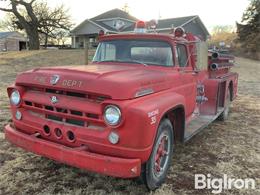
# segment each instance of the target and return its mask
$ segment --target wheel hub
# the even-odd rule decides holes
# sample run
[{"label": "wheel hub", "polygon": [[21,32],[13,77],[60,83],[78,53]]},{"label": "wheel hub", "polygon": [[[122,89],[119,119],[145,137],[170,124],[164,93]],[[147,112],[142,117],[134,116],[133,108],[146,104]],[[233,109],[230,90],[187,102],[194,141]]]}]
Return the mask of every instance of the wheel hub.
[{"label": "wheel hub", "polygon": [[170,147],[169,136],[167,134],[163,134],[158,140],[157,144],[155,157],[154,162],[154,173],[156,177],[160,177],[163,173],[167,165],[169,157],[169,151]]}]

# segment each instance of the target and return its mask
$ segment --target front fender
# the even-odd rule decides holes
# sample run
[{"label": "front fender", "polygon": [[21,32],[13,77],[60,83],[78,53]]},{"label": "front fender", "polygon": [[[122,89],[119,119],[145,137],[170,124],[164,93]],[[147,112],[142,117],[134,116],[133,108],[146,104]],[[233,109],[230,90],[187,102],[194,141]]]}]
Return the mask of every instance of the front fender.
[{"label": "front fender", "polygon": [[157,131],[159,125],[161,120],[168,111],[175,107],[180,106],[184,106],[184,97],[179,94],[175,92],[162,92],[158,93],[132,100],[131,99],[129,103],[124,109],[124,121],[123,125],[119,127],[119,129],[121,140],[121,146],[126,147],[132,148],[139,149],[149,148],[149,152],[147,154],[145,158],[148,159],[152,148]]}]

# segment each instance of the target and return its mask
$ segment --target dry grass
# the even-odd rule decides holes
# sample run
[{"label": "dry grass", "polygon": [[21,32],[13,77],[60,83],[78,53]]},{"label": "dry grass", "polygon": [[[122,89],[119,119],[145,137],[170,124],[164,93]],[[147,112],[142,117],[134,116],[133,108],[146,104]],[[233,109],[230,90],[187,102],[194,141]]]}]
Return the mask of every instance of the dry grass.
[{"label": "dry grass", "polygon": [[[232,190],[224,191],[225,194],[259,194],[260,176],[260,106],[260,87],[259,82],[260,66],[260,62],[239,58],[237,60],[239,66],[233,69],[240,73],[239,82],[239,95],[233,104],[229,120],[225,122],[215,122],[209,126],[203,131],[197,135],[189,142],[184,145],[178,145],[176,149],[172,167],[170,169],[166,182],[161,188],[149,194],[210,194],[210,190],[199,191],[194,189],[194,174],[198,173],[205,174],[209,173],[214,176],[221,177],[227,173],[229,177],[244,178],[255,178],[257,181],[258,191],[242,191]],[[48,51],[0,54],[0,167],[0,194],[58,194],[105,194],[109,193],[114,194],[144,194],[148,193],[145,187],[136,180],[124,180],[100,175],[57,163],[48,159],[32,154],[15,147],[4,140],[3,128],[10,118],[8,107],[8,100],[6,94],[6,87],[13,82],[17,73],[29,69],[47,65],[52,66],[83,63],[83,51],[77,50],[69,50],[65,51]]]}]

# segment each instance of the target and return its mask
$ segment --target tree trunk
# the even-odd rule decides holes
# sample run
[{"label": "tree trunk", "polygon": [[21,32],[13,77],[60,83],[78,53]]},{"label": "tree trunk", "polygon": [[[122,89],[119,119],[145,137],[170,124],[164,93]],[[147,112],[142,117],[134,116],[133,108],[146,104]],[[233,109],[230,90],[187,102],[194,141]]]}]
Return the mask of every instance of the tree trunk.
[{"label": "tree trunk", "polygon": [[45,48],[47,48],[48,40],[48,35],[46,33],[45,38],[45,42],[44,45],[45,43]]},{"label": "tree trunk", "polygon": [[29,50],[39,50],[40,47],[39,36],[37,29],[37,28],[35,29],[25,29],[29,38]]}]

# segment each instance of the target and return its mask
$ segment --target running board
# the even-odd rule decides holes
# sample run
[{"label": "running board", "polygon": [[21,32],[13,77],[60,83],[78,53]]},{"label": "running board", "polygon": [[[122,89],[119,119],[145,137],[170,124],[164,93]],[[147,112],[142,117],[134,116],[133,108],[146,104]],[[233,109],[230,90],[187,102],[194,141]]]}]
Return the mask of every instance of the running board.
[{"label": "running board", "polygon": [[199,116],[191,121],[190,123],[186,125],[185,130],[184,138],[184,142],[186,142],[190,139],[196,134],[206,127],[212,122],[216,119],[217,119],[220,114],[224,111],[224,108],[218,108],[218,111],[216,115],[203,115]]}]

